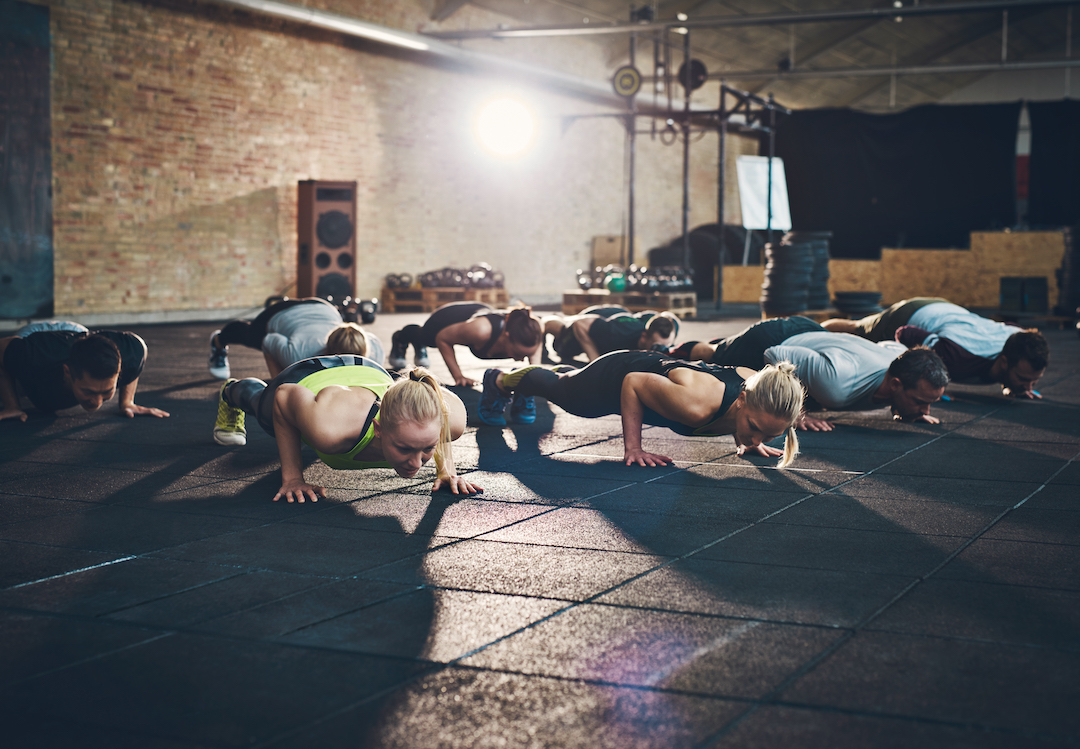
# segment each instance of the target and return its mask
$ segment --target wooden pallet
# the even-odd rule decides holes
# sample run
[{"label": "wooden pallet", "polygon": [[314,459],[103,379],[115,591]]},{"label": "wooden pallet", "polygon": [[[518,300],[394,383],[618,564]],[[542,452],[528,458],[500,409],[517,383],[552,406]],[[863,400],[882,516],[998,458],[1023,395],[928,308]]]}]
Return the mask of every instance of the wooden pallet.
[{"label": "wooden pallet", "polygon": [[804,310],[795,312],[780,314],[770,314],[762,310],[761,317],[762,320],[771,319],[782,317],[799,316],[806,317],[816,322],[820,323],[828,319],[839,318],[843,318],[847,317],[843,313],[836,309],[825,309],[821,310]]},{"label": "wooden pallet", "polygon": [[385,313],[404,312],[419,312],[430,313],[447,303],[464,301],[479,302],[495,307],[506,307],[509,303],[509,293],[504,289],[494,288],[434,287],[425,288],[415,287],[404,289],[392,289],[384,286],[381,296],[381,311]]},{"label": "wooden pallet", "polygon": [[668,292],[652,294],[629,292],[611,292],[600,289],[591,289],[586,291],[568,291],[563,293],[562,312],[568,315],[577,314],[587,307],[599,304],[621,306],[633,312],[649,310],[668,311],[681,318],[691,318],[696,316],[696,292]]}]

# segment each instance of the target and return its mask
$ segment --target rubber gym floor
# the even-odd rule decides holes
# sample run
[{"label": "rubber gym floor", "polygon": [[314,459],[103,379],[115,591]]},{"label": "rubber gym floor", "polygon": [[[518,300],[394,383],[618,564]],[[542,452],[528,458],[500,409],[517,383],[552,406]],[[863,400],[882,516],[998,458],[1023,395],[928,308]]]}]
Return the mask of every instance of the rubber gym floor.
[{"label": "rubber gym floor", "polygon": [[[5,747],[192,749],[199,747],[1055,747],[1080,745],[1080,342],[1073,330],[1047,330],[1053,357],[1036,402],[1007,400],[991,388],[950,386],[951,401],[933,407],[942,425],[893,423],[884,411],[835,414],[835,432],[805,434],[795,468],[777,471],[770,460],[736,458],[731,438],[681,438],[662,428],[646,428],[645,447],[678,458],[671,468],[624,467],[619,417],[582,420],[540,401],[536,424],[502,429],[472,426],[453,448],[459,467],[486,490],[476,498],[431,495],[432,470],[406,481],[386,470],[334,472],[307,455],[307,477],[328,486],[329,498],[314,504],[273,503],[279,479],[275,442],[251,422],[246,447],[222,448],[211,441],[219,384],[206,371],[207,339],[215,324],[134,326],[150,347],[136,402],[170,410],[170,419],[120,419],[115,400],[93,415],[77,409],[0,424],[0,706]],[[731,334],[754,320],[729,317],[684,323],[681,341]],[[232,347],[233,376],[266,376],[260,352]],[[424,315],[382,315],[370,328],[388,344],[391,331]],[[465,371],[478,379],[486,364],[462,352]],[[474,413],[479,391],[457,389]],[[447,368],[433,351],[435,373],[446,379]]]}]

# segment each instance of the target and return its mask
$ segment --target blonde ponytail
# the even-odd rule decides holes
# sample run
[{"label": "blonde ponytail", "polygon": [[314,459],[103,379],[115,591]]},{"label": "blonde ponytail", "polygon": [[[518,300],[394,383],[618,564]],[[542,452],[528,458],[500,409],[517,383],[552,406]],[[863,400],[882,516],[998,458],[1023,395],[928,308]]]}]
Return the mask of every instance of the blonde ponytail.
[{"label": "blonde ponytail", "polygon": [[784,468],[791,464],[798,453],[799,445],[795,426],[802,413],[805,394],[804,387],[795,375],[795,366],[789,362],[783,361],[776,365],[769,365],[746,380],[744,386],[747,407],[785,420],[789,423],[785,435],[784,453],[777,467]]},{"label": "blonde ponytail", "polygon": [[425,425],[438,419],[440,426],[439,441],[435,449],[434,458],[438,471],[451,462],[451,438],[449,409],[438,381],[427,369],[419,367],[409,371],[408,376],[397,380],[388,388],[382,399],[380,407],[380,422],[384,428],[407,421]]}]

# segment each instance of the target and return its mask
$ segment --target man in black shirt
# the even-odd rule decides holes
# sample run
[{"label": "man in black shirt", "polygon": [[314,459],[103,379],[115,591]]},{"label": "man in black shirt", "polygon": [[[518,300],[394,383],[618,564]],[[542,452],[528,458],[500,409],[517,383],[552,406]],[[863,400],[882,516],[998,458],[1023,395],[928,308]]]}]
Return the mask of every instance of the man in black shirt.
[{"label": "man in black shirt", "polygon": [[137,406],[134,397],[147,352],[145,342],[135,333],[105,330],[92,334],[52,330],[19,337],[0,338],[0,397],[3,403],[0,419],[15,418],[25,421],[28,415],[19,408],[18,398],[19,390],[41,411],[52,412],[79,405],[87,411],[95,411],[119,389],[119,413],[128,417],[139,415],[167,417],[168,413],[160,409]]},{"label": "man in black shirt", "polygon": [[553,349],[563,363],[567,363],[583,352],[590,362],[604,354],[618,350],[647,350],[666,349],[673,345],[678,331],[678,318],[668,312],[659,313],[648,311],[634,314],[625,309],[614,307],[587,308],[581,315],[570,318],[551,317],[545,320],[545,332],[553,336]]}]

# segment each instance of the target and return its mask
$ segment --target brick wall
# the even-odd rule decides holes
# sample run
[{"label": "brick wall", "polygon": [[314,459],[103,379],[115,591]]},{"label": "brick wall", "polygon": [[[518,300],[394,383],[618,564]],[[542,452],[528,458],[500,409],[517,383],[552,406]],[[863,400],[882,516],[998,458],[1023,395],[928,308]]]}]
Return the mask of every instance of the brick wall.
[{"label": "brick wall", "polygon": [[[580,120],[561,135],[561,115],[607,110],[582,100],[538,89],[525,92],[544,121],[542,134],[533,157],[518,163],[498,163],[480,153],[469,128],[472,113],[484,96],[506,90],[506,85],[481,76],[440,68],[437,62],[321,31],[186,2],[158,5],[100,0],[57,0],[49,4],[53,39],[53,134],[55,285],[57,316],[227,309],[259,305],[270,294],[288,291],[295,278],[296,182],[303,179],[356,180],[359,185],[358,235],[359,293],[375,297],[387,272],[415,272],[484,260],[505,271],[509,291],[530,301],[552,300],[574,283],[574,269],[586,264],[593,235],[624,233],[624,132],[613,119]],[[681,230],[681,146],[638,137],[637,232],[643,249],[668,241]],[[470,47],[603,81],[611,73],[610,48],[589,42],[555,39],[470,43]],[[693,143],[692,225],[715,221],[717,135]],[[410,31],[427,22],[428,4],[419,0],[325,4],[323,8]],[[467,6],[445,24],[485,27],[508,21]],[[737,204],[729,181],[728,217]]]}]

